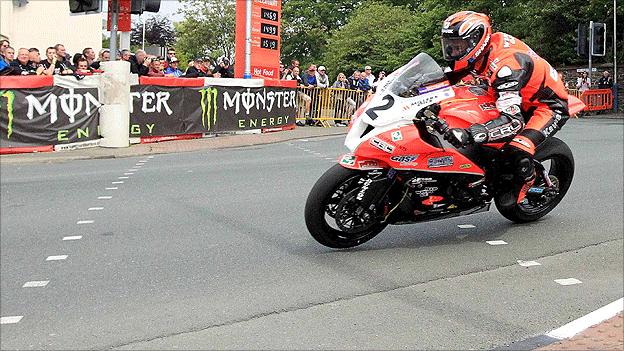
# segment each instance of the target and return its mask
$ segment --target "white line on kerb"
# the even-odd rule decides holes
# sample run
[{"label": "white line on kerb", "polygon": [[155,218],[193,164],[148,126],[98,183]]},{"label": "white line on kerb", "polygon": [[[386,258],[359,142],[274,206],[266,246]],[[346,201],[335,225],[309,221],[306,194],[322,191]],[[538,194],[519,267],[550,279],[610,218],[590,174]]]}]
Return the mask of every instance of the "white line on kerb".
[{"label": "white line on kerb", "polygon": [[94,223],[94,220],[81,220],[77,221],[77,224],[90,224]]},{"label": "white line on kerb", "polygon": [[27,282],[22,286],[23,288],[34,287],[44,287],[50,282],[48,281],[31,281]]},{"label": "white line on kerb", "polygon": [[82,239],[82,236],[67,236],[62,238],[63,241],[78,240]]},{"label": "white line on kerb", "polygon": [[493,246],[502,245],[507,245],[508,243],[502,240],[495,240],[491,241],[486,241],[486,243]]},{"label": "white line on kerb", "polygon": [[24,317],[22,316],[8,316],[4,317],[0,317],[0,324],[12,324],[20,322],[20,320]]},{"label": "white line on kerb", "polygon": [[575,320],[569,323],[546,334],[548,336],[559,340],[569,338],[588,328],[612,317],[623,311],[624,307],[624,297],[617,300],[590,313]]},{"label": "white line on kerb", "polygon": [[105,209],[102,207],[92,207],[88,208],[88,211],[99,211]]},{"label": "white line on kerb", "polygon": [[48,256],[46,259],[46,261],[53,261],[60,260],[64,260],[69,256],[67,255],[55,255],[53,256]]},{"label": "white line on kerb", "polygon": [[104,189],[106,190],[118,190],[118,187],[108,187],[106,188]]},{"label": "white line on kerb", "polygon": [[98,199],[104,200],[111,199],[112,199],[112,196],[99,196]]}]

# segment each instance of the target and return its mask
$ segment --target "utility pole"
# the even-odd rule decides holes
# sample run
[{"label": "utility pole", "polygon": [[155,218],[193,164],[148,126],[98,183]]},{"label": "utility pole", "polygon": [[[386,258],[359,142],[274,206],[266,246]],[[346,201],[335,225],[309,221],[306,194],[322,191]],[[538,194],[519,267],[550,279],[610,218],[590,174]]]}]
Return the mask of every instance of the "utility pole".
[{"label": "utility pole", "polygon": [[590,84],[590,89],[591,87],[591,83],[593,83],[592,74],[592,64],[593,44],[593,30],[594,22],[590,20],[589,31],[589,53],[588,57],[589,57],[588,71],[588,75]]},{"label": "utility pole", "polygon": [[111,0],[111,7],[109,10],[111,13],[111,23],[110,52],[111,61],[117,60],[117,53],[118,49],[117,40],[118,16],[119,11],[118,0]]},{"label": "utility pole", "polygon": [[617,0],[614,0],[613,3],[613,68],[613,79],[614,85],[613,83],[614,112],[618,112],[618,100],[617,69],[617,30],[616,32],[617,24],[616,20],[617,16]]}]

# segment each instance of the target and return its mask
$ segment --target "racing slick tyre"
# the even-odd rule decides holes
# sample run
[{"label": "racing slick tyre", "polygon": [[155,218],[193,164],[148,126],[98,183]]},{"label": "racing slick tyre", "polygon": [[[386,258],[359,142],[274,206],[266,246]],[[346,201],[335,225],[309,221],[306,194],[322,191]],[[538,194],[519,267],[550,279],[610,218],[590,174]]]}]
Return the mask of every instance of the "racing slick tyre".
[{"label": "racing slick tyre", "polygon": [[338,249],[354,247],[366,242],[374,237],[384,229],[387,224],[379,222],[377,215],[374,210],[375,206],[371,206],[367,209],[355,199],[360,187],[361,180],[368,178],[368,172],[348,169],[336,164],[326,171],[317,181],[310,192],[305,207],[305,221],[308,229],[313,238],[321,244],[329,247]]},{"label": "racing slick tyre", "polygon": [[555,137],[550,137],[536,150],[534,160],[542,165],[553,186],[549,188],[546,184],[545,175],[540,174],[539,168],[536,166],[536,180],[529,192],[536,191],[537,195],[527,195],[526,199],[520,203],[514,203],[511,205],[504,205],[503,197],[510,195],[503,193],[495,197],[495,203],[498,210],[505,218],[517,223],[524,223],[534,221],[542,217],[547,214],[558,205],[567,192],[572,182],[574,173],[574,159],[571,151],[567,144]]}]

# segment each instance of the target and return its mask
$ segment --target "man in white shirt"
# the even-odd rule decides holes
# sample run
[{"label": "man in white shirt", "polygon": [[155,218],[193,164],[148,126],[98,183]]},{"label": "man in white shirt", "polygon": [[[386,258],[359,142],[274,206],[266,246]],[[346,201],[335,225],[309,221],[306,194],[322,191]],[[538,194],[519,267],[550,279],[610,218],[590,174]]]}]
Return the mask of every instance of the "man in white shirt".
[{"label": "man in white shirt", "polygon": [[375,80],[376,79],[374,75],[372,72],[371,66],[365,66],[365,70],[364,71],[366,74],[366,78],[368,79],[369,85],[370,86],[372,87]]}]

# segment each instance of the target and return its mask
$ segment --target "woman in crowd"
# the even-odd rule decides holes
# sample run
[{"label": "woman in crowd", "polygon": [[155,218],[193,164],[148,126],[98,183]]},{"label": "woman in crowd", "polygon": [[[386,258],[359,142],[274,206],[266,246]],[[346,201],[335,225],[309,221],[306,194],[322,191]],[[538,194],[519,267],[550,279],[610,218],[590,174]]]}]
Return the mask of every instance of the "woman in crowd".
[{"label": "woman in crowd", "polygon": [[340,72],[337,77],[336,81],[333,83],[332,88],[336,88],[333,93],[334,99],[334,106],[335,126],[343,126],[347,125],[349,105],[347,102],[347,96],[346,91],[339,89],[350,89],[350,86],[345,74],[342,72]]}]

